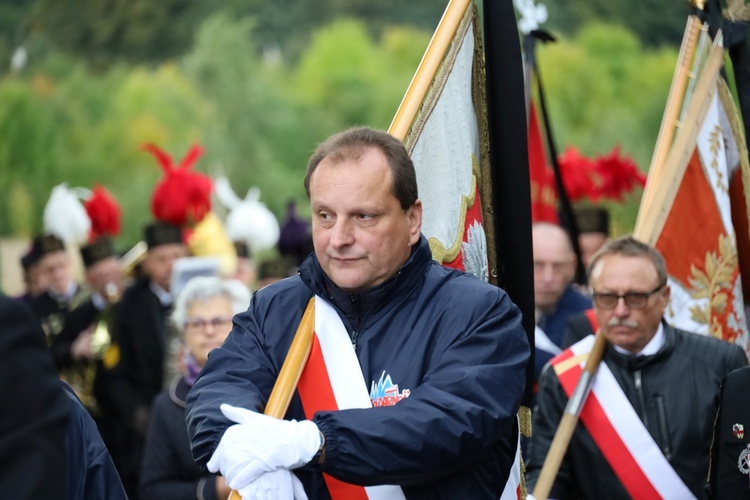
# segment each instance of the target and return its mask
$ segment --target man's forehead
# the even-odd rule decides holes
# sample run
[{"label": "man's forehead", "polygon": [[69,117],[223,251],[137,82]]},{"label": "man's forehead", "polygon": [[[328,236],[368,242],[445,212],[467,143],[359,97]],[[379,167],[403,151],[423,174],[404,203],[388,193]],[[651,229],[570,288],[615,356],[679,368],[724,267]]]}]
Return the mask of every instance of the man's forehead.
[{"label": "man's forehead", "polygon": [[571,253],[571,246],[569,238],[562,228],[549,224],[543,224],[533,228],[532,235],[532,244],[534,255],[554,253],[554,254],[565,255]]},{"label": "man's forehead", "polygon": [[604,275],[616,277],[621,277],[625,276],[629,277],[635,281],[639,279],[644,281],[656,278],[658,274],[654,264],[646,255],[633,255],[611,254],[609,255],[603,255],[596,263],[591,271],[591,281],[595,281]]}]

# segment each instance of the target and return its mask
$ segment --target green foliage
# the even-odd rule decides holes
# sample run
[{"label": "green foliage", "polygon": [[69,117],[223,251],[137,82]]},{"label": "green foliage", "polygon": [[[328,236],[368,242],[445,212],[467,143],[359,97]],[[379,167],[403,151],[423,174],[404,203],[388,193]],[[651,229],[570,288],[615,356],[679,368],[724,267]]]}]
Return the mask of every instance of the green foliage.
[{"label": "green foliage", "polygon": [[155,62],[162,61],[183,53],[189,45],[193,31],[200,21],[206,7],[206,3],[187,0],[37,0],[26,20],[31,35],[44,38],[56,47],[87,61],[91,68],[102,70],[117,62]]},{"label": "green foliage", "polygon": [[[149,218],[146,193],[150,193],[160,173],[152,158],[138,149],[143,142],[152,141],[182,154],[191,140],[198,139],[201,114],[198,95],[190,83],[170,65],[152,71],[143,69],[130,72],[116,68],[104,76],[96,77],[88,73],[81,64],[72,64],[66,74],[57,73],[57,59],[50,60],[50,72],[41,70],[24,79],[8,78],[0,82],[0,180],[2,186],[23,185],[31,201],[25,201],[22,195],[0,198],[0,234],[26,234],[42,230],[41,214],[53,186],[65,181],[71,186],[91,187],[97,181],[110,189],[123,207],[124,240],[133,241],[140,237],[140,225]],[[18,213],[26,208],[34,216],[30,225]]]},{"label": "green foliage", "polygon": [[645,0],[635,2],[627,0],[604,0],[600,1],[582,0],[557,0],[544,2],[548,8],[549,20],[543,28],[558,34],[570,36],[592,23],[604,23],[621,26],[631,32],[645,45],[651,47],[666,45],[676,47],[680,44],[690,9],[688,2],[682,1]]},{"label": "green foliage", "polygon": [[[581,30],[574,39],[566,39],[538,48],[538,57],[550,111],[550,117],[558,149],[561,153],[567,146],[574,146],[589,157],[606,153],[619,144],[623,153],[632,157],[643,172],[647,171],[658,132],[677,57],[677,50],[664,48],[653,50],[644,49],[632,33],[623,28],[602,24],[593,24]],[[623,232],[630,232],[634,226],[639,198],[635,195],[622,207],[612,206],[614,229]]]},{"label": "green foliage", "polygon": [[289,67],[277,60],[259,57],[253,39],[254,23],[244,20],[234,20],[226,13],[219,13],[209,18],[198,32],[194,50],[184,61],[183,68],[197,82],[203,97],[209,101],[215,118],[202,123],[212,173],[225,173],[240,197],[253,185],[261,189],[261,200],[281,218],[289,200],[297,200],[302,212],[305,198],[302,180],[307,160],[315,145],[332,133],[350,125],[367,124],[381,128],[387,128],[429,39],[427,33],[401,28],[386,30],[379,45],[360,22],[350,20],[337,22],[318,31],[296,67]]},{"label": "green foliage", "polygon": [[[357,20],[362,15],[380,16],[385,7],[358,1],[348,4],[352,17],[333,22],[311,33],[299,47],[298,58],[284,57],[269,48],[267,27],[259,19],[236,14],[243,9],[289,9],[293,19],[307,11],[290,1],[271,6],[266,2],[228,3],[225,10],[206,17],[195,32],[191,52],[170,62],[150,66],[113,64],[96,72],[90,64],[41,42],[29,51],[36,54],[26,72],[0,79],[0,183],[10,194],[0,198],[0,235],[26,235],[41,229],[41,212],[53,186],[65,181],[72,186],[90,187],[97,181],[111,190],[123,207],[123,248],[139,240],[142,225],[149,219],[149,197],[161,173],[153,158],[139,149],[144,142],[154,142],[179,159],[195,140],[205,145],[206,155],[196,166],[213,177],[223,172],[241,198],[251,186],[261,187],[261,200],[281,218],[289,200],[297,200],[300,212],[307,210],[302,180],[306,162],[316,144],[334,132],[359,123],[387,129],[433,31]],[[624,28],[599,24],[582,29],[576,36],[538,49],[538,53],[559,149],[573,144],[589,155],[606,153],[617,143],[645,170],[653,148],[676,58],[675,49],[644,49],[636,37]],[[632,229],[637,195],[626,206],[613,207],[615,228]]]}]

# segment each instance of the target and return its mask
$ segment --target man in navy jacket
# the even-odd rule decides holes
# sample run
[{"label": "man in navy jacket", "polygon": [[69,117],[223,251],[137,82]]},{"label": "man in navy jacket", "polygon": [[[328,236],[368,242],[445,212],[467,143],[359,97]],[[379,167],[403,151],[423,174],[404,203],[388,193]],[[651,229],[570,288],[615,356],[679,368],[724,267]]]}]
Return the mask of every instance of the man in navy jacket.
[{"label": "man in navy jacket", "polygon": [[[264,288],[255,293],[248,311],[235,317],[235,328],[224,345],[213,352],[187,400],[187,419],[195,460],[213,471],[220,471],[243,497],[281,491],[301,497],[301,486],[309,498],[338,498],[340,483],[363,486],[393,485],[389,498],[499,498],[508,479],[517,449],[518,435],[516,415],[525,386],[525,368],[531,353],[518,310],[504,291],[458,271],[445,269],[433,260],[426,238],[420,233],[422,212],[413,165],[401,143],[387,134],[360,127],[337,134],[319,146],[308,164],[305,185],[311,203],[314,252],[301,266],[297,275]],[[368,407],[349,407],[330,410],[311,411],[321,390],[304,391],[300,383],[283,422],[261,415],[308,301],[316,295],[316,335],[323,309],[333,311],[333,321],[345,331],[344,340],[336,344],[344,357],[353,354],[359,366],[349,372],[352,379],[364,377],[363,389]],[[339,358],[324,359],[330,374]]]}]

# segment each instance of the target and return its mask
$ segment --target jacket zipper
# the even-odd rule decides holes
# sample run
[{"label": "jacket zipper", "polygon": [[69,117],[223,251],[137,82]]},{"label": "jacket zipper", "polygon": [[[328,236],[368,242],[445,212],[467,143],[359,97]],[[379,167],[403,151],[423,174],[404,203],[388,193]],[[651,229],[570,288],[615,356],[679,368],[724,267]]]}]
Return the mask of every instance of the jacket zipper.
[{"label": "jacket zipper", "polygon": [[667,423],[666,414],[663,396],[656,396],[657,409],[659,418],[660,429],[662,438],[662,451],[665,456],[668,460],[671,459],[671,448],[668,435],[667,428]]},{"label": "jacket zipper", "polygon": [[352,333],[351,337],[352,345],[356,352],[358,332],[357,330],[354,330]]},{"label": "jacket zipper", "polygon": [[351,333],[351,337],[352,345],[356,353],[358,333],[359,335],[359,329],[357,329],[357,326],[361,327],[362,318],[360,316],[359,306],[358,301],[356,295],[350,294],[349,298],[353,306],[354,311],[356,311],[356,318],[358,325],[354,325],[355,327]]},{"label": "jacket zipper", "polygon": [[634,372],[635,388],[637,392],[642,412],[643,422],[647,430],[649,427],[647,411],[643,390],[641,373],[640,369]]}]

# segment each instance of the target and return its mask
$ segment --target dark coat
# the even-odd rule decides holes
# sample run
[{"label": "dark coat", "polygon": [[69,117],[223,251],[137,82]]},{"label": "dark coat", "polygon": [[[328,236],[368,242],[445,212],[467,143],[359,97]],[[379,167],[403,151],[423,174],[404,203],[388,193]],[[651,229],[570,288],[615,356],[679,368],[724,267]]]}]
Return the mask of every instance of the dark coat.
[{"label": "dark coat", "polygon": [[70,412],[70,421],[68,429],[68,478],[68,499],[73,500],[128,500],[114,464],[91,416],[70,387],[62,383],[69,400]]},{"label": "dark coat", "polygon": [[47,339],[47,344],[51,345],[55,337],[61,332],[67,317],[68,313],[89,297],[89,293],[82,287],[77,285],[76,293],[67,301],[59,301],[51,296],[49,292],[45,292],[31,300],[31,306],[36,316],[41,323]]},{"label": "dark coat", "polygon": [[709,499],[730,500],[750,499],[750,405],[747,398],[750,393],[750,367],[746,367],[730,373],[722,385],[721,402],[715,424],[711,455],[711,469],[709,477]]},{"label": "dark coat", "polygon": [[[407,498],[498,498],[508,478],[517,445],[517,412],[525,385],[525,372],[530,350],[519,311],[502,289],[487,284],[472,276],[440,266],[432,257],[426,238],[422,238],[398,273],[373,289],[355,295],[337,289],[326,276],[313,254],[300,266],[299,275],[265,287],[254,294],[248,311],[235,317],[235,327],[222,347],[212,351],[199,379],[188,395],[188,423],[194,458],[205,466],[230,422],[219,412],[221,402],[262,411],[309,299],[314,293],[333,304],[350,336],[368,388],[376,386],[386,375],[405,397],[393,406],[317,412],[312,420],[326,438],[326,456],[324,464],[296,472],[311,499],[329,498],[321,471],[344,481],[361,485],[400,484]],[[306,419],[299,397],[295,395],[285,418]]]},{"label": "dark coat", "polygon": [[44,334],[32,311],[22,302],[0,295],[0,401],[4,402],[0,416],[0,492],[15,499],[67,499],[67,459],[66,436],[69,417],[69,403],[58,379],[44,339]]},{"label": "dark coat", "polygon": [[155,399],[152,409],[152,415],[145,444],[140,479],[140,495],[142,500],[192,500],[199,498],[210,500],[216,500],[215,480],[216,476],[201,470],[192,458],[185,416],[185,399],[190,388],[182,377],[177,377],[173,381],[169,389],[160,393]]},{"label": "dark coat", "polygon": [[119,412],[129,418],[138,407],[150,408],[153,400],[163,388],[163,376],[166,335],[166,309],[162,307],[157,296],[151,291],[148,280],[138,281],[124,293],[116,314],[116,328],[118,333],[120,358],[117,366],[111,376],[111,392],[113,396],[113,403]]},{"label": "dark coat", "polygon": [[137,282],[124,293],[116,311],[115,325],[119,347],[119,356],[117,362],[103,374],[102,387],[97,391],[99,403],[110,413],[120,419],[114,432],[118,456],[114,458],[129,497],[136,500],[143,447],[152,403],[157,394],[163,389],[163,374],[165,353],[166,321],[167,310],[161,306],[158,298],[151,290],[147,279]]},{"label": "dark coat", "polygon": [[[740,347],[713,338],[681,331],[663,323],[666,343],[655,355],[636,357],[621,354],[608,344],[603,358],[635,411],[679,477],[696,496],[700,497],[707,477],[709,452],[713,422],[718,406],[721,380],[730,372],[747,364],[747,358]],[[629,496],[583,424],[579,423],[575,431],[549,497],[562,500],[571,498],[598,499],[606,492],[607,499],[625,499]],[[530,445],[526,476],[529,492],[533,490],[568,399],[553,368],[549,364],[541,375],[536,409],[532,423],[533,433]],[[641,380],[640,389],[635,380]]]},{"label": "dark coat", "polygon": [[561,346],[564,350],[586,337],[595,333],[590,320],[584,312],[569,316],[567,323]]},{"label": "dark coat", "polygon": [[[568,286],[561,297],[554,311],[542,314],[539,319],[537,325],[555,345],[561,348],[566,324],[568,318],[575,314],[582,312],[592,307],[592,303],[591,298],[573,289],[572,286]],[[535,379],[538,379],[539,375],[546,364],[554,355],[537,347],[535,350],[534,366]]]}]

